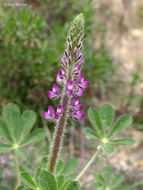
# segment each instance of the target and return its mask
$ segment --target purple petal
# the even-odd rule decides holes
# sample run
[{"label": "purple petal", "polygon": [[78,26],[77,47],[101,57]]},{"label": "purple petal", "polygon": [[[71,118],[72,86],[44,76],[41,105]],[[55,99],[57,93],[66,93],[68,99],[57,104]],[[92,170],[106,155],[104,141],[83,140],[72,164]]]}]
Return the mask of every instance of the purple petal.
[{"label": "purple petal", "polygon": [[66,88],[66,90],[70,90],[74,89],[75,86],[73,81],[68,81],[65,86]]},{"label": "purple petal", "polygon": [[55,119],[59,120],[58,119],[60,118],[60,114],[58,113],[55,114]]},{"label": "purple petal", "polygon": [[66,56],[65,55],[61,57],[63,58],[61,60],[63,65],[67,64],[66,63]]},{"label": "purple petal", "polygon": [[79,61],[79,65],[80,64],[84,63],[84,56],[82,54],[81,57]]},{"label": "purple petal", "polygon": [[68,90],[68,95],[71,96],[73,95],[73,90]]},{"label": "purple petal", "polygon": [[89,86],[90,82],[88,81],[84,81],[78,85],[82,88],[87,88]]},{"label": "purple petal", "polygon": [[71,105],[76,106],[79,102],[79,97],[77,96],[78,97],[73,98],[71,102]]},{"label": "purple petal", "polygon": [[62,114],[64,111],[64,109],[62,105],[58,105],[57,108],[57,113]]},{"label": "purple petal", "polygon": [[81,51],[79,49],[77,52],[77,58],[81,56]]},{"label": "purple petal", "polygon": [[47,94],[49,98],[53,98],[57,97],[57,93],[56,95],[53,91],[47,91]]},{"label": "purple petal", "polygon": [[65,77],[65,73],[66,74],[64,69],[62,68],[61,68],[58,73],[56,79],[58,82],[62,82]]},{"label": "purple petal", "polygon": [[74,73],[77,74],[81,72],[81,64],[78,64],[78,65],[75,69]]},{"label": "purple petal", "polygon": [[52,119],[52,117],[47,113],[49,112],[43,112],[43,117],[46,119]]},{"label": "purple petal", "polygon": [[82,96],[84,92],[84,89],[80,89],[80,88],[74,93],[78,96]]},{"label": "purple petal", "polygon": [[79,84],[83,82],[84,80],[85,74],[84,73],[82,74],[78,77],[77,82]]},{"label": "purple petal", "polygon": [[51,116],[53,117],[55,115],[55,111],[53,107],[49,105],[48,108],[48,112],[47,113]]},{"label": "purple petal", "polygon": [[73,115],[75,119],[81,120],[85,115],[85,113],[77,112],[73,112]]},{"label": "purple petal", "polygon": [[75,109],[73,110],[80,111],[83,109],[83,105],[82,104],[79,104],[72,107]]},{"label": "purple petal", "polygon": [[58,95],[59,95],[60,91],[59,87],[54,83],[53,86],[53,92]]}]

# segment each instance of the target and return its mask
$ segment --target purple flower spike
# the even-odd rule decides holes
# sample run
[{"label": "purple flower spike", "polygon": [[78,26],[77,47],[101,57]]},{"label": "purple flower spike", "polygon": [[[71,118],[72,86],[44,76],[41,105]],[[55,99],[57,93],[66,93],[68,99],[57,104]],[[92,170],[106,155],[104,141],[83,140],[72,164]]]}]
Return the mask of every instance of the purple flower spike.
[{"label": "purple flower spike", "polygon": [[84,89],[82,89],[78,88],[78,90],[74,93],[78,96],[82,96],[84,92]]},{"label": "purple flower spike", "polygon": [[83,118],[85,115],[85,113],[77,112],[73,112],[73,117],[78,120],[84,119]]},{"label": "purple flower spike", "polygon": [[61,60],[63,65],[66,65],[66,55],[62,56],[62,59]]},{"label": "purple flower spike", "polygon": [[58,73],[56,78],[57,82],[61,83],[65,78],[65,74],[66,74],[65,70],[62,68],[61,68]]},{"label": "purple flower spike", "polygon": [[75,69],[74,73],[77,74],[81,72],[81,64],[78,64],[76,68]]},{"label": "purple flower spike", "polygon": [[49,98],[55,98],[60,94],[60,90],[58,86],[54,83],[52,89],[52,91],[47,91],[47,94]]},{"label": "purple flower spike", "polygon": [[77,82],[78,86],[82,88],[87,88],[89,85],[90,84],[89,81],[84,81],[85,74],[82,74],[78,77]]},{"label": "purple flower spike", "polygon": [[48,112],[43,112],[43,116],[44,118],[49,120],[53,118],[54,118],[55,114],[55,111],[53,107],[51,106],[48,107]]},{"label": "purple flower spike", "polygon": [[55,115],[55,119],[59,119],[61,114],[64,112],[64,109],[62,105],[58,105],[57,108],[57,113]]},{"label": "purple flower spike", "polygon": [[73,95],[74,91],[75,85],[73,81],[68,81],[65,86],[67,91],[68,91],[68,95],[71,96]]}]

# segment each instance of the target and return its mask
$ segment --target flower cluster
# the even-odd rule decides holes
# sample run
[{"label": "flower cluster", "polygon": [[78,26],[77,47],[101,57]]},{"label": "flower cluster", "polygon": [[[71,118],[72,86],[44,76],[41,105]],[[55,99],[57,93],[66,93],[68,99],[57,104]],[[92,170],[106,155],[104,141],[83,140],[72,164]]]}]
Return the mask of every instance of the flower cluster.
[{"label": "flower cluster", "polygon": [[[85,88],[89,87],[89,81],[85,81],[84,79],[85,77],[85,73],[81,74],[82,66],[84,63],[84,57],[81,51],[82,47],[82,32],[83,28],[80,28],[80,32],[79,30],[80,35],[78,36],[77,37],[78,26],[79,26],[77,22],[77,21],[71,26],[73,26],[70,30],[69,37],[68,35],[67,42],[67,46],[64,54],[61,60],[62,65],[63,69],[62,67],[57,73],[56,80],[58,84],[63,86],[63,91],[61,94],[60,89],[54,82],[52,89],[52,91],[47,91],[47,94],[49,98],[56,98],[60,96],[63,100],[65,98],[63,97],[68,97],[68,113],[71,112],[73,117],[76,119],[82,119],[86,113],[82,113],[81,110],[83,109],[83,105],[79,104],[79,96],[82,96],[84,92]],[[44,118],[49,119],[59,119],[61,114],[64,112],[64,107],[61,100],[61,105],[58,105],[57,109],[57,113],[55,115],[55,110],[50,105],[48,108],[48,112],[43,112],[43,114]],[[82,19],[80,21],[80,15],[78,19],[80,22]],[[82,24],[80,23],[80,26],[84,25],[82,22]],[[75,36],[75,32],[76,30],[76,34]]]}]

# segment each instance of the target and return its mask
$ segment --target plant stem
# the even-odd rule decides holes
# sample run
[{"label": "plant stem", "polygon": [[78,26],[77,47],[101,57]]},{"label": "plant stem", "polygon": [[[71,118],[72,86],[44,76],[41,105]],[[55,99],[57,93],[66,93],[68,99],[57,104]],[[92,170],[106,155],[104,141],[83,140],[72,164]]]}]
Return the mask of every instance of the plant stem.
[{"label": "plant stem", "polygon": [[57,159],[59,155],[62,143],[63,136],[64,130],[66,124],[67,116],[69,102],[69,98],[66,93],[65,93],[62,99],[62,103],[64,110],[64,111],[57,124],[54,138],[54,141],[53,141],[50,153],[49,164],[49,170],[50,172],[54,172],[55,167],[56,165]]},{"label": "plant stem", "polygon": [[18,158],[16,152],[17,151],[14,151],[15,159],[16,166],[17,180],[17,184],[15,188],[15,190],[21,185],[20,178],[19,164]]},{"label": "plant stem", "polygon": [[80,173],[77,177],[76,180],[78,181],[83,175],[94,161],[99,153],[101,148],[99,146],[99,148],[89,161]]}]

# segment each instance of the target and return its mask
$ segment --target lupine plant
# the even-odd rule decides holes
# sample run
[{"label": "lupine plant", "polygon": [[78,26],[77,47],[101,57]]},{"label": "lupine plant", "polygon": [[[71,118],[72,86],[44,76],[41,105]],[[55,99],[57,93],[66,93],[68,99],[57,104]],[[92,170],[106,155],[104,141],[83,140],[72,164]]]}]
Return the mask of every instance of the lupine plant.
[{"label": "lupine plant", "polygon": [[[100,155],[105,151],[109,153],[113,152],[116,145],[132,145],[136,142],[131,138],[117,139],[117,140],[113,137],[126,127],[131,124],[132,118],[128,115],[122,115],[114,124],[114,110],[111,105],[104,104],[99,111],[91,107],[88,112],[88,116],[95,130],[95,132],[89,128],[84,129],[85,134],[100,143],[93,156],[88,162],[79,174],[74,171],[78,165],[78,161],[76,158],[72,158],[65,164],[60,158],[61,149],[63,142],[64,133],[68,124],[69,119],[81,120],[85,117],[86,113],[82,112],[83,106],[80,102],[80,98],[84,93],[85,89],[89,86],[90,82],[85,80],[85,74],[81,72],[85,61],[82,53],[84,30],[84,19],[82,14],[79,14],[71,24],[68,35],[65,52],[61,60],[62,66],[58,72],[56,78],[56,82],[53,83],[52,90],[46,92],[49,99],[53,99],[60,98],[60,102],[57,106],[56,110],[50,105],[48,106],[48,110],[43,112],[44,119],[52,121],[55,123],[54,133],[49,150],[49,155],[43,158],[36,169],[34,176],[27,171],[23,166],[19,166],[17,156],[17,152],[20,148],[33,142],[36,142],[43,139],[46,135],[44,130],[38,129],[27,137],[27,136],[35,122],[35,116],[33,112],[29,111],[23,113],[21,117],[17,106],[13,104],[8,104],[3,111],[3,117],[0,121],[1,126],[0,133],[7,143],[0,145],[1,152],[5,152],[10,150],[14,150],[16,156],[17,178],[18,183],[16,187],[17,190],[80,190],[80,179],[95,160]],[[96,179],[96,184],[100,183],[98,176]],[[110,188],[105,188],[109,190]]]}]

